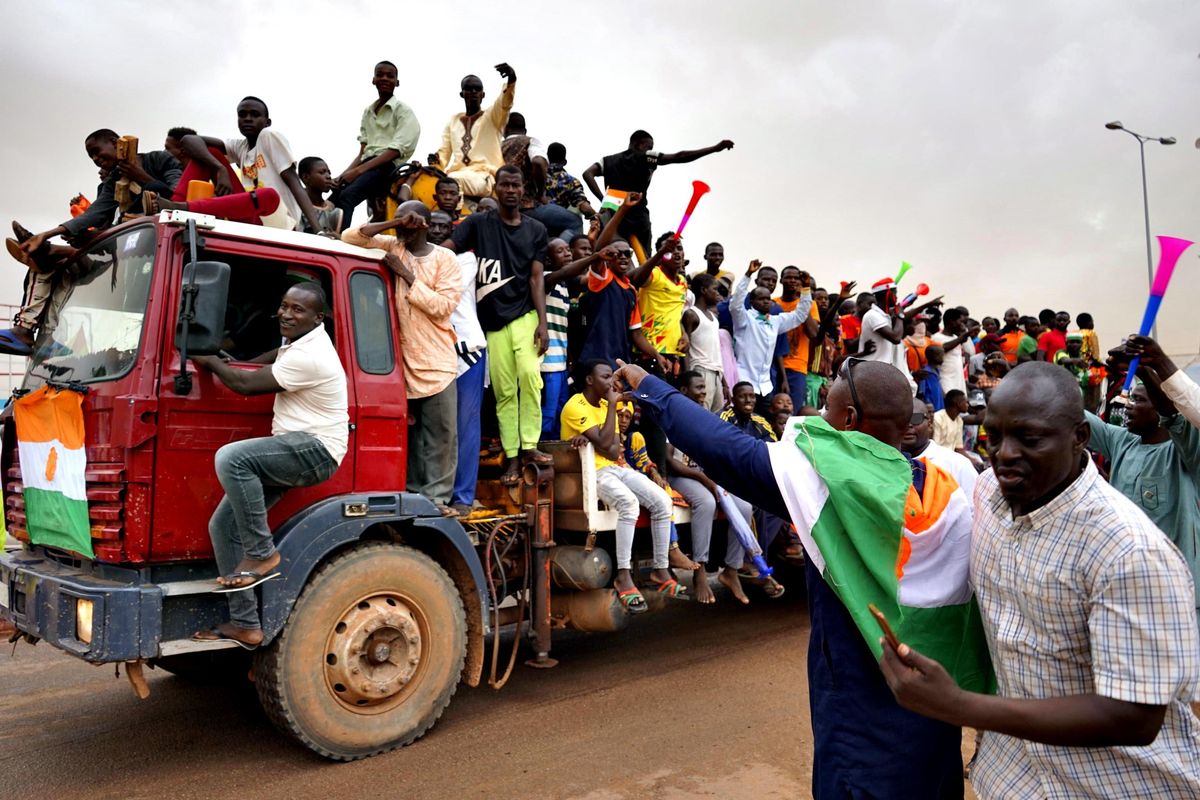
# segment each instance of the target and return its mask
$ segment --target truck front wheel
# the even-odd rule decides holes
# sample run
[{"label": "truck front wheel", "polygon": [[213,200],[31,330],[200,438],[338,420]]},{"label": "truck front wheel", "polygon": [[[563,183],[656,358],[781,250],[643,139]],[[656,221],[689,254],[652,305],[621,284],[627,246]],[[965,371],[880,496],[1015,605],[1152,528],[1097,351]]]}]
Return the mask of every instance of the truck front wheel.
[{"label": "truck front wheel", "polygon": [[466,646],[466,619],[459,593],[445,571],[428,556],[399,544],[372,542],[340,554],[314,572],[276,641],[259,653],[255,665],[256,683],[262,705],[274,723],[318,754],[340,761],[356,760],[408,744],[426,732],[440,716],[456,690],[464,662]]}]

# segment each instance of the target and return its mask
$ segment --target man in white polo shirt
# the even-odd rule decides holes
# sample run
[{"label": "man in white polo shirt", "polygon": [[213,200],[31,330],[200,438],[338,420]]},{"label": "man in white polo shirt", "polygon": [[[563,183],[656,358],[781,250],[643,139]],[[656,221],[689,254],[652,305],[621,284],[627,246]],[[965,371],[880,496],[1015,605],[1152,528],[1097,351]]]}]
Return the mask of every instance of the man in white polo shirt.
[{"label": "man in white polo shirt", "polygon": [[280,562],[267,521],[267,511],[288,488],[313,485],[329,479],[336,470],[347,450],[348,426],[346,376],[337,353],[323,325],[327,299],[320,285],[307,281],[289,288],[276,311],[283,345],[263,359],[268,365],[253,371],[234,369],[217,357],[194,357],[195,364],[211,371],[228,388],[242,395],[276,394],[273,409],[272,435],[227,444],[217,451],[214,465],[225,494],[208,524],[219,573],[217,592],[229,592],[230,622],[193,635],[199,641],[232,640],[247,650],[257,648],[263,640],[256,598],[251,589],[279,574],[275,571]]}]

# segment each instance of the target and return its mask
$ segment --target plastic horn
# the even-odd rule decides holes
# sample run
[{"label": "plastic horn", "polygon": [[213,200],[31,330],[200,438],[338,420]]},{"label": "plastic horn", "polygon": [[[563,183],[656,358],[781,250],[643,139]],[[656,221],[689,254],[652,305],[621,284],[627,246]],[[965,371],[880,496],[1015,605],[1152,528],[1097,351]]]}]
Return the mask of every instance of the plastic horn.
[{"label": "plastic horn", "polygon": [[910,305],[919,297],[927,295],[929,292],[929,287],[924,283],[920,283],[916,288],[916,290],[908,295],[898,304],[898,308],[903,309],[907,308]]},{"label": "plastic horn", "polygon": [[[1139,331],[1140,336],[1148,336],[1152,329],[1164,295],[1176,265],[1183,252],[1195,242],[1189,240],[1168,236],[1157,236],[1160,248],[1159,262],[1155,272],[1142,322]],[[1122,396],[1127,397],[1132,388],[1140,360],[1137,356],[1131,360],[1122,391]]]},{"label": "plastic horn", "polygon": [[905,274],[912,268],[911,264],[905,261],[902,261],[901,267],[895,277],[894,282],[898,285]]},{"label": "plastic horn", "polygon": [[683,216],[675,234],[677,238],[680,237],[686,226],[701,197],[710,191],[709,185],[702,181],[697,180],[693,182],[693,194]]},{"label": "plastic horn", "polygon": [[[704,194],[710,191],[710,187],[702,181],[697,180],[693,182],[693,194],[690,200],[675,234],[675,239],[680,237],[700,199]],[[663,258],[664,261],[670,261],[672,257],[672,253],[666,253]]]},{"label": "plastic horn", "polygon": [[759,573],[759,577],[765,579],[771,576],[774,569],[768,566],[758,542],[748,523],[733,502],[731,495],[725,489],[719,489],[721,507],[725,514],[731,528]]}]

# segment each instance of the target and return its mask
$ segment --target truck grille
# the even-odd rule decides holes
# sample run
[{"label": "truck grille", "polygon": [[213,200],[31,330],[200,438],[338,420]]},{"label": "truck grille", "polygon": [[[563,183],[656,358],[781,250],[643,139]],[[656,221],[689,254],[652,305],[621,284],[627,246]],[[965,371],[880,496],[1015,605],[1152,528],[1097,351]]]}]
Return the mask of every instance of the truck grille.
[{"label": "truck grille", "polygon": [[[120,541],[124,527],[125,468],[123,464],[115,463],[93,462],[89,455],[85,477],[92,541],[108,543]],[[24,506],[22,477],[17,448],[11,450],[11,461],[5,476],[5,520],[8,533],[18,539],[28,543],[28,526]]]}]

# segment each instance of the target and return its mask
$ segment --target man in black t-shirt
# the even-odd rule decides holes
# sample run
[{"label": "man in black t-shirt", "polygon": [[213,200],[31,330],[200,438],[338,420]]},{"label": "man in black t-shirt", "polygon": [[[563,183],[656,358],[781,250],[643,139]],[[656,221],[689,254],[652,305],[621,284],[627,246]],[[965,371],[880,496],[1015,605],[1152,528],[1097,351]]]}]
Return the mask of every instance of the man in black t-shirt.
[{"label": "man in black t-shirt", "polygon": [[543,269],[547,251],[547,233],[544,224],[521,213],[520,206],[525,184],[520,169],[505,165],[496,172],[495,195],[500,209],[467,215],[456,227],[444,245],[458,252],[474,251],[478,264],[476,283],[477,315],[487,339],[489,373],[496,399],[500,437],[508,462],[503,481],[508,486],[519,482],[521,462],[515,457],[520,453],[525,460],[545,465],[552,463],[552,457],[536,448],[541,434],[541,379],[539,359],[548,346]]},{"label": "man in black t-shirt", "polygon": [[650,220],[645,197],[655,169],[661,165],[688,163],[714,153],[733,148],[734,144],[731,140],[723,140],[715,145],[697,150],[687,150],[674,153],[662,153],[655,151],[653,137],[643,129],[631,134],[628,150],[604,157],[601,162],[594,163],[583,174],[583,180],[598,199],[605,200],[596,181],[596,176],[604,176],[606,188],[626,192],[640,192],[643,196],[642,202],[631,210],[622,222],[618,233],[626,238],[637,237],[644,253],[649,255],[652,238]]}]

